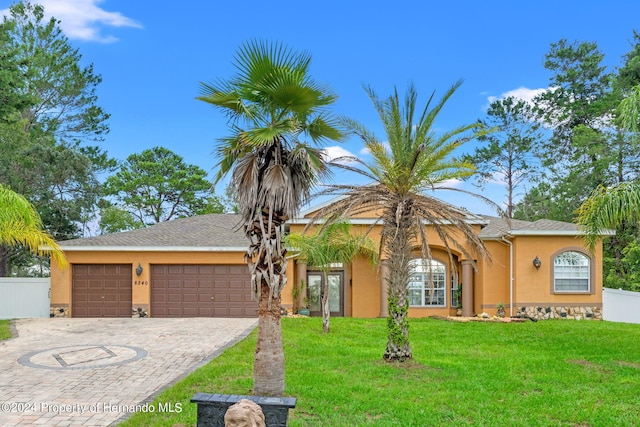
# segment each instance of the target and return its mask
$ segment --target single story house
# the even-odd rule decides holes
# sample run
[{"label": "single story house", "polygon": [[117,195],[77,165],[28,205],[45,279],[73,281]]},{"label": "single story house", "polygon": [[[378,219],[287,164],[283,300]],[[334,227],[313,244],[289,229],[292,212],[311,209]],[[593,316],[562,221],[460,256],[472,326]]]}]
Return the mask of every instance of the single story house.
[{"label": "single story house", "polygon": [[[60,242],[70,266],[63,270],[53,264],[51,275],[51,316],[79,317],[256,317],[257,305],[251,298],[249,273],[243,257],[248,245],[243,234],[238,230],[239,216],[234,214],[211,214],[165,222],[143,229]],[[584,246],[579,228],[573,224],[548,220],[531,222],[468,214],[468,219],[492,254],[492,259],[466,259],[462,253],[454,251],[451,261],[435,232],[430,238],[431,259],[423,259],[416,245],[415,257],[411,262],[413,270],[409,284],[410,317],[455,315],[460,308],[465,316],[483,313],[494,314],[499,306],[504,306],[507,315],[524,315],[537,318],[601,318],[602,296],[602,249],[600,244],[592,254]],[[333,264],[328,278],[330,291],[330,305],[333,316],[376,317],[386,316],[386,276],[389,272],[383,259],[377,268],[364,259],[355,258],[350,265]],[[305,282],[305,291],[299,299],[308,298],[312,315],[319,312],[319,288],[323,278],[318,269],[292,259],[287,268],[288,282],[282,296],[283,307],[292,307],[292,285]],[[373,227],[370,236],[377,240],[380,228],[376,216],[352,218],[352,232],[361,233]],[[310,209],[289,223],[290,232],[302,231],[316,209]]]}]

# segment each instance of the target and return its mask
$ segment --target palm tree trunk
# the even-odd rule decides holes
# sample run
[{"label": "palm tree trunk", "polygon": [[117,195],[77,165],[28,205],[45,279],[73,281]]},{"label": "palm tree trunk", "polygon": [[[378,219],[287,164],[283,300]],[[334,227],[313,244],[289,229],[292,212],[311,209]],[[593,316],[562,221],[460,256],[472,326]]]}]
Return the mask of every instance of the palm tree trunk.
[{"label": "palm tree trunk", "polygon": [[253,394],[260,396],[283,396],[285,387],[284,356],[282,338],[280,309],[281,305],[280,295],[276,298],[271,298],[268,285],[263,282],[261,295],[258,306],[258,334],[254,360],[254,375]]},{"label": "palm tree trunk", "polygon": [[325,270],[323,273],[323,280],[321,290],[321,307],[323,330],[326,334],[330,332],[330,321],[329,298],[328,274]]},{"label": "palm tree trunk", "polygon": [[6,246],[2,245],[0,245],[0,277],[7,277],[9,274],[9,268],[10,250],[11,249]]},{"label": "palm tree trunk", "polygon": [[245,233],[251,243],[246,258],[254,283],[252,283],[254,295],[258,297],[258,334],[254,360],[254,379],[253,394],[260,396],[283,396],[285,387],[285,373],[281,325],[281,291],[286,281],[286,268],[287,264],[286,251],[282,243],[281,238],[287,218],[281,214],[275,213],[271,216],[268,210],[263,210],[257,213],[257,218],[245,229]]},{"label": "palm tree trunk", "polygon": [[408,226],[404,226],[401,218],[396,228],[391,221],[387,232],[387,245],[386,252],[388,257],[389,279],[388,312],[387,323],[388,341],[383,358],[387,361],[404,361],[412,358],[412,354],[409,339],[409,329],[408,314],[409,302],[407,296],[407,289],[410,272],[409,262],[411,250],[410,241],[411,234]]}]

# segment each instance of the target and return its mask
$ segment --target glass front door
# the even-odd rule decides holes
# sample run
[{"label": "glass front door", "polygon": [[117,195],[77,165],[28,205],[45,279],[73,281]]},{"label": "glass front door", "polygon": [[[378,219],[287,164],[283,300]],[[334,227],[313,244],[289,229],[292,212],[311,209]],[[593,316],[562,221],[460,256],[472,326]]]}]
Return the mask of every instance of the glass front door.
[{"label": "glass front door", "polygon": [[[343,272],[328,272],[327,277],[329,296],[329,306],[331,316],[344,316],[342,300],[343,300]],[[317,316],[321,315],[321,303],[322,285],[324,279],[322,273],[316,272],[309,272],[307,276],[307,281],[308,285],[307,294],[311,315]]]}]

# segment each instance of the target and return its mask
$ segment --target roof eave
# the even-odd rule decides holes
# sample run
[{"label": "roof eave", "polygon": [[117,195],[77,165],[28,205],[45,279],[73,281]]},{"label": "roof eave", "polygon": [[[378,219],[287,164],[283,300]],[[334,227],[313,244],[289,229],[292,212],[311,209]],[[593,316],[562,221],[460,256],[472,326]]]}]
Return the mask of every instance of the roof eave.
[{"label": "roof eave", "polygon": [[136,252],[246,252],[247,247],[218,247],[204,246],[200,247],[196,246],[60,246],[64,252],[73,252],[90,251],[103,252],[114,251],[121,252],[125,251]]},{"label": "roof eave", "polygon": [[[583,231],[577,230],[510,230],[507,234],[514,236],[583,236],[587,234]],[[612,236],[616,234],[614,230],[605,230],[599,233],[600,236]]]},{"label": "roof eave", "polygon": [[[351,218],[348,222],[353,225],[371,225],[377,223],[382,225],[384,220],[376,218]],[[313,222],[322,223],[325,221],[321,219],[317,220],[314,220],[310,218],[295,218],[288,221],[288,224],[300,224],[305,225]],[[470,217],[465,220],[468,224],[475,225],[483,225],[485,226],[489,224],[489,221],[479,218],[474,217]],[[443,221],[442,223],[444,226],[452,223]],[[432,224],[424,221],[422,222],[426,225]]]}]

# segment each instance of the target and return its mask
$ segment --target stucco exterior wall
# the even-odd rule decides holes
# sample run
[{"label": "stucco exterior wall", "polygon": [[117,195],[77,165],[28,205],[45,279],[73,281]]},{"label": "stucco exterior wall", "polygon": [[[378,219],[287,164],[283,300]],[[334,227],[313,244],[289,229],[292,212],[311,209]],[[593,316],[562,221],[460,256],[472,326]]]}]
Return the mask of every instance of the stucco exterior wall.
[{"label": "stucco exterior wall", "polygon": [[[543,236],[527,235],[512,237],[513,249],[513,312],[509,311],[509,293],[510,277],[509,264],[510,246],[500,240],[486,240],[485,244],[494,258],[491,263],[481,259],[477,259],[477,270],[473,274],[473,313],[495,314],[497,303],[504,303],[507,315],[517,314],[517,309],[524,307],[602,307],[602,250],[599,244],[594,255],[589,254],[592,263],[593,277],[590,293],[559,294],[553,292],[553,278],[552,274],[553,256],[563,250],[578,250],[588,254],[580,238],[573,236]],[[130,264],[134,273],[132,279],[132,306],[150,306],[150,266],[154,264],[231,264],[244,265],[244,252],[186,251],[87,251],[67,250],[66,255],[70,266],[63,270],[52,264],[51,283],[51,307],[71,308],[72,264]],[[381,271],[362,258],[356,258],[349,267],[345,266],[344,312],[348,316],[368,318],[381,316]],[[447,265],[449,276],[452,268],[457,268],[459,273],[465,257],[460,251],[453,251],[459,263],[455,266],[449,265],[449,259],[438,236],[430,226],[427,231],[433,257]],[[409,317],[440,316],[455,315],[456,309],[451,307],[451,284],[448,280],[446,291],[446,307],[410,307]],[[290,308],[293,302],[292,285],[307,277],[299,277],[294,259],[290,259],[287,268],[287,283],[282,293],[282,305]],[[370,225],[352,225],[352,233],[361,234],[370,230]],[[377,225],[368,234],[374,241],[379,242],[381,226]],[[301,232],[305,224],[291,224],[290,232]],[[531,262],[537,255],[543,262],[537,271]],[[142,274],[138,277],[134,272],[138,264],[143,268]],[[457,281],[462,284],[462,274]],[[420,257],[419,250],[414,255]]]},{"label": "stucco exterior wall", "polygon": [[484,242],[488,250],[492,255],[492,261],[479,262],[474,298],[474,313],[479,314],[485,312],[492,316],[496,314],[496,306],[499,302],[503,304],[507,315],[510,315],[509,310],[510,292],[509,288],[510,276],[510,248],[508,244],[502,241],[488,240]]},{"label": "stucco exterior wall", "polygon": [[[599,244],[594,254],[589,254],[578,236],[519,236],[514,239],[514,298],[516,307],[527,306],[582,306],[601,307],[602,297],[602,248]],[[556,254],[565,250],[576,250],[584,253],[590,257],[591,262],[592,276],[591,291],[587,293],[553,293],[553,259]],[[532,261],[537,257],[543,262],[538,271],[534,266]]]},{"label": "stucco exterior wall", "polygon": [[[120,252],[108,251],[69,251],[65,252],[69,266],[63,271],[53,262],[51,273],[51,307],[69,307],[73,311],[71,306],[72,268],[72,264],[131,264],[133,272],[132,279],[132,307],[143,306],[150,307],[150,265],[155,264],[244,264],[243,252],[196,252],[124,251]],[[135,270],[139,263],[143,270],[139,278],[136,274]]]}]

